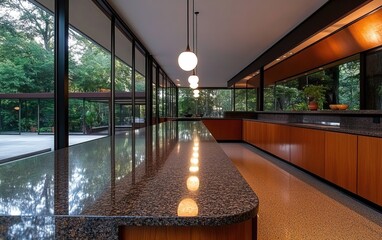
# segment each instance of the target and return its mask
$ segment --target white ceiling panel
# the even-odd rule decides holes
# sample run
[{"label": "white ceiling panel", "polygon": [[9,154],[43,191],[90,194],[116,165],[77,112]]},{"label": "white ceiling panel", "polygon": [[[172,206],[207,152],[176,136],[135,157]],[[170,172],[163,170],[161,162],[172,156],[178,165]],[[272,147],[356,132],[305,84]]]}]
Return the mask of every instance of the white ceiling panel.
[{"label": "white ceiling panel", "polygon": [[[266,0],[195,0],[195,10],[200,12],[198,19],[198,73],[201,87],[225,87],[229,80],[300,23],[324,4],[327,0]],[[177,63],[178,56],[186,47],[186,0],[107,0],[140,39],[172,80],[180,79],[181,86],[188,86],[187,79],[190,73],[182,71]],[[190,6],[192,6],[192,0],[190,0]]]}]

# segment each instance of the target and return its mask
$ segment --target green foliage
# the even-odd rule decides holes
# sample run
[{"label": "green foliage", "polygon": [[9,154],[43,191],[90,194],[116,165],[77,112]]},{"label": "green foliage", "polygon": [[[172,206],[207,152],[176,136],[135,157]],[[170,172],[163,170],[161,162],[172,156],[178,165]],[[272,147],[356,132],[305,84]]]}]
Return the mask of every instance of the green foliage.
[{"label": "green foliage", "polygon": [[97,92],[103,89],[110,89],[110,74],[111,68],[110,61],[110,54],[100,47],[79,34],[72,31],[70,33],[71,37],[76,43],[75,47],[73,46],[69,49],[69,53],[71,60],[69,64],[69,70],[70,68],[69,76],[70,82],[69,87],[71,92]]},{"label": "green foliage", "polygon": [[276,98],[275,96],[276,104],[276,110],[285,110],[283,111],[290,110],[295,110],[295,105],[297,102],[300,95],[300,91],[296,88],[283,85],[276,85],[276,94],[275,92]]},{"label": "green foliage", "polygon": [[320,104],[321,103],[324,101],[325,93],[325,92],[327,88],[325,86],[321,85],[308,85],[304,87],[303,91],[305,95],[308,99],[310,101],[315,101]]},{"label": "green foliage", "polygon": [[234,90],[235,96],[235,111],[246,111],[246,89],[236,89]]},{"label": "green foliage", "polygon": [[121,92],[131,92],[132,88],[131,87],[131,67],[130,67],[121,60],[117,58],[115,62],[115,87],[116,91]]},{"label": "green foliage", "polygon": [[[340,65],[339,83],[338,94],[339,94],[338,103],[348,104],[350,110],[358,110],[360,106],[359,107],[360,91],[360,64],[358,60],[357,61],[353,61]],[[379,95],[382,95],[380,92]]]},{"label": "green foliage", "polygon": [[231,89],[200,89],[199,97],[197,98],[193,97],[193,93],[192,89],[188,88],[179,88],[178,115],[181,116],[189,115],[209,117],[215,117],[222,116],[224,111],[231,111]]},{"label": "green foliage", "polygon": [[274,90],[274,86],[269,86],[265,88],[264,89],[264,110],[267,111],[273,111],[275,110],[275,106],[274,102],[275,98]]}]

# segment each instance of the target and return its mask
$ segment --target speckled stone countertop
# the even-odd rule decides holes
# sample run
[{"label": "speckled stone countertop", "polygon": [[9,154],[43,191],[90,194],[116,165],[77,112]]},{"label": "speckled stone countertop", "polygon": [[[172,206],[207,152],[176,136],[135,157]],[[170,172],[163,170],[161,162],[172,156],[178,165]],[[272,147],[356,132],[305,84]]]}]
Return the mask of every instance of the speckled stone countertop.
[{"label": "speckled stone countertop", "polygon": [[247,120],[261,122],[262,122],[285,125],[294,127],[298,127],[314,129],[318,130],[331,131],[335,132],[351,134],[363,136],[376,137],[382,137],[382,131],[379,129],[371,129],[353,128],[337,126],[326,125],[322,124],[308,123],[297,123],[282,121],[273,120],[261,119],[244,119],[242,120]]},{"label": "speckled stone countertop", "polygon": [[84,143],[54,152],[0,165],[0,239],[118,239],[118,226],[214,226],[238,223],[254,217],[258,210],[258,201],[257,197],[201,122],[179,122],[175,121],[160,124],[152,127],[133,131],[113,138],[108,137]]}]

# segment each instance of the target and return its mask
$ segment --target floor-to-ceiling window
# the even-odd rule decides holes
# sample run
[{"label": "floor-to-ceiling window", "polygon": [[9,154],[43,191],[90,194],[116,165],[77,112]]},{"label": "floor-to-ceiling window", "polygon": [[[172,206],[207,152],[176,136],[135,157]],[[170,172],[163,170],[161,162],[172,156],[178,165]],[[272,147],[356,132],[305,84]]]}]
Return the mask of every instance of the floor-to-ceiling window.
[{"label": "floor-to-ceiling window", "polygon": [[143,50],[137,46],[135,48],[135,93],[134,91],[135,97],[135,116],[134,123],[136,127],[141,127],[145,126],[146,120],[146,56]]},{"label": "floor-to-ceiling window", "polygon": [[249,87],[245,88],[236,88],[233,90],[234,94],[234,101],[235,105],[234,107],[234,111],[256,111],[257,93],[257,89],[252,87]]},{"label": "floor-to-ceiling window", "polygon": [[131,128],[133,119],[132,106],[132,47],[132,42],[130,38],[121,28],[116,26],[115,29],[115,92],[115,125],[116,131],[124,131]]},{"label": "floor-to-ceiling window", "polygon": [[[54,0],[38,1],[16,0],[5,0],[0,2],[0,102],[0,160],[19,155],[46,150],[53,149],[52,139],[54,115],[53,116],[54,70]],[[48,140],[43,143],[37,141],[38,133],[49,133]]]},{"label": "floor-to-ceiling window", "polygon": [[69,32],[69,91],[70,95],[69,106],[69,132],[73,134],[75,133],[88,134],[99,134],[107,136],[109,133],[109,114],[111,78],[111,20],[90,0],[83,0],[79,1],[69,1],[69,21],[70,25]]},{"label": "floor-to-ceiling window", "polygon": [[189,88],[178,88],[179,97],[178,102],[178,117],[189,117],[193,116],[200,117],[223,117],[225,111],[232,111],[232,89],[199,89],[199,97],[193,97],[193,90]]},{"label": "floor-to-ceiling window", "polygon": [[[60,93],[65,96],[61,103],[65,102],[67,95],[69,99],[68,118],[69,137],[66,133],[66,128],[55,129],[55,91],[55,51],[54,0],[0,0],[0,85],[0,136],[6,136],[0,146],[0,160],[10,153],[12,157],[52,150],[54,146],[54,133],[66,145],[65,140],[67,136],[71,145],[109,135],[113,121],[117,130],[129,130],[135,123],[135,127],[142,127],[147,124],[146,113],[153,109],[163,117],[176,116],[176,87],[160,66],[154,60],[155,66],[150,65],[151,61],[147,61],[148,52],[142,44],[118,17],[113,21],[114,11],[99,1],[87,0],[69,0],[69,10],[63,5],[58,6],[61,13],[67,11],[69,22],[68,39],[58,41],[61,50],[68,42],[68,77],[61,82],[68,80],[69,95],[60,88]],[[153,98],[152,105],[147,106],[147,85],[147,80],[155,83],[150,94]],[[57,60],[61,73],[66,71],[65,56]],[[66,117],[65,109],[59,109],[60,120]],[[153,74],[147,74],[147,68],[153,68]],[[64,18],[59,18],[60,26],[64,25]],[[9,136],[22,137],[12,141]],[[58,35],[65,36],[63,27]],[[115,113],[111,114],[113,101]],[[114,46],[111,39],[115,39]],[[63,56],[65,52],[59,51]],[[112,22],[117,23],[112,27]],[[113,85],[115,90],[112,95]],[[157,118],[159,114],[153,114]]]}]

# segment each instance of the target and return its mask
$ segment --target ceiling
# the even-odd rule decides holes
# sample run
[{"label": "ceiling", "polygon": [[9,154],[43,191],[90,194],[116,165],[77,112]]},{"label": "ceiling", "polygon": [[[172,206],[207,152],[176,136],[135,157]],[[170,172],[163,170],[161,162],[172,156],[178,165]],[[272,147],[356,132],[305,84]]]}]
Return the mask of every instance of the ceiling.
[{"label": "ceiling", "polygon": [[[195,0],[195,11],[199,11],[197,49],[199,63],[197,69],[200,80],[199,87],[226,87],[228,81],[309,16],[327,2],[326,0],[266,0],[207,0]],[[137,36],[172,80],[182,87],[189,87],[187,80],[191,72],[184,72],[178,65],[177,60],[178,56],[186,47],[186,0],[107,0],[110,4]],[[190,0],[190,8],[192,8],[192,0]],[[192,38],[190,44],[192,48]]]}]

